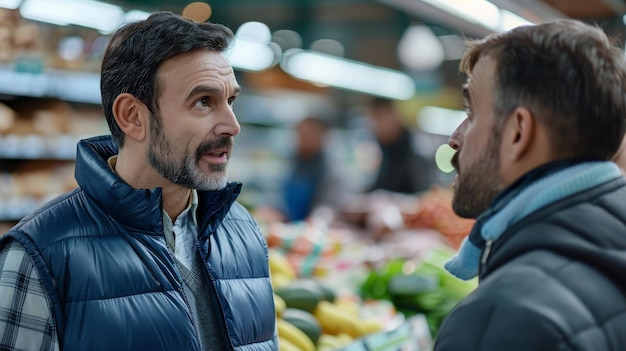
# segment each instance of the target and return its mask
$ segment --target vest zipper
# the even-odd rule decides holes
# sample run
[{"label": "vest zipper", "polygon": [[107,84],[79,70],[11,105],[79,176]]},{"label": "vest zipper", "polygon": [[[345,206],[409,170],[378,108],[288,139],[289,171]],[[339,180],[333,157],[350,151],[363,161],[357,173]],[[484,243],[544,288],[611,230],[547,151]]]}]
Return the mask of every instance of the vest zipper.
[{"label": "vest zipper", "polygon": [[[164,242],[168,254],[171,259],[173,264],[172,268],[173,270],[169,278],[171,279],[170,283],[174,288],[178,283],[180,286],[180,294],[188,310],[191,324],[193,328],[197,343],[198,350],[202,350],[201,339],[200,339],[198,327],[195,322],[193,316],[193,312],[191,304],[190,304],[184,287],[185,283],[178,268],[177,264],[177,260],[174,253],[167,243],[168,242]],[[159,259],[161,263],[164,267],[169,267],[162,261],[164,260],[153,251],[153,255]],[[162,236],[165,238],[165,235]]]},{"label": "vest zipper", "polygon": [[[184,285],[185,285],[184,280],[178,271],[177,275],[180,280],[180,293],[183,299],[186,306],[187,306],[190,317],[190,321],[193,328],[196,339],[198,343],[198,350],[202,350],[202,341],[200,337],[198,327],[194,319],[193,308],[190,303],[187,296]],[[173,260],[176,261],[176,258],[172,255]],[[176,268],[178,263],[174,262]]]}]

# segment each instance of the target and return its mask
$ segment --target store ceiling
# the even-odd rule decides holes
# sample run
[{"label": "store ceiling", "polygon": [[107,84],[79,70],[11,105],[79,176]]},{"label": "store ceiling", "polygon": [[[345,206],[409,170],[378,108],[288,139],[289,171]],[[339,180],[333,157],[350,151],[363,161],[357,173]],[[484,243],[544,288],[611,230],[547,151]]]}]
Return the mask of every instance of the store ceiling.
[{"label": "store ceiling", "polygon": [[[258,21],[267,24],[271,31],[290,29],[299,33],[303,40],[303,47],[308,48],[311,43],[318,39],[335,39],[343,44],[346,58],[384,67],[407,71],[398,58],[397,49],[399,41],[406,28],[414,22],[428,25],[436,35],[459,34],[463,36],[482,36],[490,32],[475,25],[469,25],[448,14],[428,8],[427,0],[215,0],[207,0],[213,11],[210,21],[226,24],[234,30],[247,21]],[[624,24],[622,17],[626,10],[626,0],[489,0],[502,8],[542,20],[558,17],[570,17],[598,23],[624,43]],[[190,1],[170,0],[106,0],[129,9],[135,8],[146,11],[165,10],[180,13]],[[439,84],[457,87],[463,78],[459,75],[457,61],[446,61],[437,72]]]},{"label": "store ceiling", "polygon": [[[248,21],[259,21],[267,24],[271,30],[293,29],[302,35],[304,46],[318,39],[326,38],[339,40],[345,46],[345,57],[391,68],[399,68],[396,52],[397,43],[407,25],[413,22],[422,22],[433,27],[435,34],[458,33],[460,28],[464,35],[472,34],[445,18],[438,18],[420,11],[415,5],[423,1],[416,0],[229,0],[205,1],[213,7],[212,21],[226,24],[232,28],[236,28],[241,24]],[[626,11],[626,1],[622,0],[491,0],[502,7],[514,7],[521,8],[525,11],[544,11],[546,6],[568,17],[603,21],[614,27],[617,22],[623,27],[621,17]],[[160,9],[179,13],[191,1],[169,0],[108,0],[128,8],[137,8],[149,11]]]}]

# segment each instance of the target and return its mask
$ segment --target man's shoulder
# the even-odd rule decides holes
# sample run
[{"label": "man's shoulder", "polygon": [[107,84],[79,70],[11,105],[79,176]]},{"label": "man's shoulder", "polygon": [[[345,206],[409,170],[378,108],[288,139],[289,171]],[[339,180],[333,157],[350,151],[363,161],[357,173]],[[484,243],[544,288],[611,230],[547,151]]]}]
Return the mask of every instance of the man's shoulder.
[{"label": "man's shoulder", "polygon": [[565,296],[576,296],[586,293],[576,285],[579,279],[597,277],[603,279],[601,274],[588,266],[585,262],[571,258],[548,249],[535,249],[520,255],[503,264],[483,279],[476,290],[476,298],[487,301],[506,301],[506,305],[512,308],[526,308],[539,311],[554,308],[559,305],[563,308],[574,301],[562,298]]},{"label": "man's shoulder", "polygon": [[[616,315],[621,313],[622,318],[626,318],[626,309],[620,289],[613,284],[601,274],[586,264],[548,251],[532,251],[509,262],[483,279],[477,288],[450,313],[442,327],[443,338],[451,339],[441,345],[466,342],[478,345],[466,350],[491,350],[504,345],[522,345],[527,349],[556,349],[575,342],[579,334],[587,330],[600,330],[612,323]],[[602,291],[603,297],[599,300],[597,292]],[[451,348],[442,348],[437,350],[451,350]]]},{"label": "man's shoulder", "polygon": [[563,339],[560,328],[556,325],[552,308],[546,309],[549,300],[558,298],[556,291],[548,291],[548,296],[543,296],[547,291],[541,284],[551,284],[551,277],[542,277],[531,269],[507,272],[501,276],[490,276],[482,281],[476,289],[453,309],[446,318],[440,330],[435,351],[450,350],[499,350],[505,347],[509,350],[554,349]]},{"label": "man's shoulder", "polygon": [[48,201],[27,215],[7,233],[17,237],[26,235],[31,239],[36,240],[38,244],[44,246],[48,243],[54,242],[60,239],[64,236],[73,235],[77,233],[95,233],[94,226],[98,226],[102,225],[96,211],[93,209],[89,199],[82,190],[78,188],[70,192],[58,196]]},{"label": "man's shoulder", "polygon": [[258,232],[258,223],[254,217],[250,212],[244,205],[237,201],[233,202],[228,211],[224,216],[222,223],[222,225],[233,226],[237,228],[242,228],[246,229],[245,232],[253,231]]},{"label": "man's shoulder", "polygon": [[254,219],[249,210],[243,204],[238,201],[234,201],[236,202],[233,202],[227,214],[226,213],[226,218],[232,220],[249,220],[254,221]]},{"label": "man's shoulder", "polygon": [[43,217],[47,216],[51,216],[51,213],[57,214],[61,214],[65,211],[71,211],[75,212],[75,209],[81,208],[84,202],[81,198],[85,195],[79,187],[73,190],[59,195],[43,203],[24,217],[20,224],[31,221],[35,219],[39,220]]}]

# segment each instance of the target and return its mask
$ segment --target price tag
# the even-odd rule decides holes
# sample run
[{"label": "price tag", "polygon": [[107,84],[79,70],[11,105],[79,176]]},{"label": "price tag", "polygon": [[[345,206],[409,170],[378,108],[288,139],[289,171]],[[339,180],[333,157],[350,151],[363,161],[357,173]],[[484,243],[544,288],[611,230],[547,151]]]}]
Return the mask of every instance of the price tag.
[{"label": "price tag", "polygon": [[420,314],[412,317],[408,319],[398,327],[388,331],[370,335],[347,346],[341,349],[341,351],[429,351],[432,347],[432,339],[425,316]]}]

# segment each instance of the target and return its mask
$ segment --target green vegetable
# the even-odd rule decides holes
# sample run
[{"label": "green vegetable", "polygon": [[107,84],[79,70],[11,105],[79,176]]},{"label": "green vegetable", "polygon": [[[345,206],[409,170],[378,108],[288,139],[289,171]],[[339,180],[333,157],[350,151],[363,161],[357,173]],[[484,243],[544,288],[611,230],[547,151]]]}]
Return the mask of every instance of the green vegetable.
[{"label": "green vegetable", "polygon": [[317,320],[314,315],[304,310],[297,309],[293,308],[288,308],[283,311],[282,319],[292,324],[305,333],[311,340],[316,345],[322,332],[321,326]]},{"label": "green vegetable", "polygon": [[335,296],[333,291],[317,282],[311,279],[299,279],[291,282],[285,286],[274,289],[274,292],[284,300],[287,308],[295,308],[311,312],[316,308],[320,301],[324,300],[333,302]]}]

